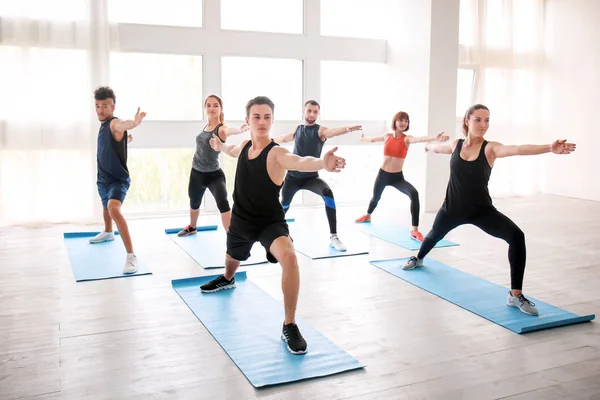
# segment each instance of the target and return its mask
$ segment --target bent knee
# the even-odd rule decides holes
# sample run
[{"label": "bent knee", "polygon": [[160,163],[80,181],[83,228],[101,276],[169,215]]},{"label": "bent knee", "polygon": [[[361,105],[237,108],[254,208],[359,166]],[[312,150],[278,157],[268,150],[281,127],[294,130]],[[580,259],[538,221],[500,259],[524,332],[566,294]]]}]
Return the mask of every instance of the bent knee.
[{"label": "bent knee", "polygon": [[229,202],[226,200],[221,201],[217,202],[217,207],[221,213],[229,212],[231,210],[230,207]]},{"label": "bent knee", "polygon": [[411,199],[414,200],[419,200],[419,195],[417,190],[415,189],[411,189],[408,194]]},{"label": "bent knee", "polygon": [[112,217],[113,214],[120,214],[121,204],[121,202],[120,201],[111,199],[108,202],[107,208],[109,213]]},{"label": "bent knee", "polygon": [[296,253],[293,247],[291,247],[283,250],[280,254],[278,260],[282,266],[286,267],[287,266],[293,266],[297,264],[297,258]]},{"label": "bent knee", "polygon": [[525,236],[523,231],[519,228],[517,227],[512,231],[508,240],[509,244],[516,244],[516,245],[520,244],[524,244],[525,240]]}]

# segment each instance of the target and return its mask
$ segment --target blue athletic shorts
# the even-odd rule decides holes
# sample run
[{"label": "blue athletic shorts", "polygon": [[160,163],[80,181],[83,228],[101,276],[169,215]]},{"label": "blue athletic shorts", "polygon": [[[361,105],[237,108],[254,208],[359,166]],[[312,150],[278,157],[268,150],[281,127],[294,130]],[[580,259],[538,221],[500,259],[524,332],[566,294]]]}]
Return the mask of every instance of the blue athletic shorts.
[{"label": "blue athletic shorts", "polygon": [[98,187],[98,192],[101,198],[103,207],[108,209],[108,201],[112,199],[118,200],[122,203],[124,202],[127,192],[129,188],[129,183],[122,181],[115,181],[108,183],[97,183]]}]

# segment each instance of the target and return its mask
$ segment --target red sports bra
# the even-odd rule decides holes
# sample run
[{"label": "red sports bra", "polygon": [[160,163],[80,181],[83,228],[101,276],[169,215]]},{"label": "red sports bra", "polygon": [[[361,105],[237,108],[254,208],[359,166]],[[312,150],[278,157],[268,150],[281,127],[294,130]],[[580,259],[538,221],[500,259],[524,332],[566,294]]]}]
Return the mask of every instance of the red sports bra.
[{"label": "red sports bra", "polygon": [[384,156],[390,156],[398,158],[406,158],[408,148],[405,142],[406,135],[402,134],[400,138],[396,139],[392,133],[385,142],[384,147]]}]

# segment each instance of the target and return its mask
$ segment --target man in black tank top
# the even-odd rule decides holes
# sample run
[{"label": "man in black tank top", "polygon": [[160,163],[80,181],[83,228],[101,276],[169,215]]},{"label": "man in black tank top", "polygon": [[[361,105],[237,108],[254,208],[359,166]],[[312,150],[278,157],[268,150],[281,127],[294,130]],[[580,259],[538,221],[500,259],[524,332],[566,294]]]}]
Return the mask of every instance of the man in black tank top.
[{"label": "man in black tank top", "polygon": [[[274,138],[274,142],[281,143],[294,142],[293,153],[302,156],[321,157],[322,149],[327,139],[357,130],[363,129],[360,125],[337,128],[327,128],[316,123],[320,112],[320,104],[314,100],[310,100],[305,103],[303,112],[304,118],[304,124],[298,126],[296,130],[290,134]],[[330,230],[330,246],[339,251],[347,251],[346,246],[338,239],[337,230],[336,207],[332,190],[326,182],[319,177],[317,172],[290,171],[285,178],[282,190],[282,205],[285,212],[289,209],[294,196],[299,190],[308,190],[322,197],[325,204],[325,208]]]},{"label": "man in black tank top", "polygon": [[285,311],[285,319],[281,338],[287,342],[288,350],[294,354],[306,353],[307,345],[295,321],[296,307],[300,282],[300,276],[296,254],[289,232],[279,195],[286,171],[318,171],[322,169],[338,173],[345,165],[345,160],[334,155],[335,149],[328,152],[322,159],[311,157],[301,157],[290,152],[273,141],[269,135],[273,121],[274,104],[268,97],[260,96],[249,101],[246,107],[246,121],[250,127],[250,140],[246,140],[238,145],[226,145],[216,138],[211,139],[211,145],[216,151],[220,151],[238,159],[233,194],[233,206],[230,225],[227,234],[227,252],[225,256],[225,273],[208,283],[200,287],[203,292],[216,292],[220,290],[235,288],[235,273],[242,261],[247,260],[254,243],[260,242],[267,252],[267,260],[281,264],[282,274],[283,300]]},{"label": "man in black tank top", "polygon": [[293,154],[273,141],[269,135],[273,120],[274,106],[270,99],[262,95],[249,101],[246,107],[247,119],[251,132],[251,140],[246,140],[238,145],[226,145],[216,138],[211,139],[211,145],[214,150],[223,152],[238,159],[233,196],[234,202],[230,227],[227,233],[227,251],[225,261],[226,273],[200,287],[203,292],[214,292],[235,287],[234,275],[241,262],[249,258],[251,249],[255,242],[260,242],[267,252],[267,257],[270,262],[279,262],[282,267],[282,284],[284,297],[285,319],[283,326],[282,339],[286,341],[288,349],[292,354],[302,354],[307,352],[307,344],[294,321],[299,288],[299,270],[295,251],[285,219],[285,213],[278,199],[286,171],[316,171],[324,169],[333,172],[339,172],[345,165],[345,159],[333,155],[337,148],[327,152],[323,158],[303,157]]},{"label": "man in black tank top", "polygon": [[511,146],[485,140],[484,136],[489,126],[489,109],[483,105],[477,104],[467,110],[463,123],[464,139],[457,139],[449,143],[427,144],[426,149],[435,153],[450,154],[450,176],[444,202],[437,214],[430,232],[426,236],[416,257],[411,257],[402,268],[408,270],[424,266],[423,260],[436,244],[455,228],[464,224],[472,224],[492,236],[502,239],[508,243],[508,256],[510,267],[511,285],[506,304],[512,307],[519,308],[523,313],[534,316],[538,315],[538,311],[534,304],[523,295],[522,290],[526,259],[525,235],[516,224],[494,207],[488,189],[488,183],[495,160],[499,158],[521,155],[535,155],[550,152],[557,154],[568,154],[575,149],[575,145],[560,139],[549,145],[531,145]]}]

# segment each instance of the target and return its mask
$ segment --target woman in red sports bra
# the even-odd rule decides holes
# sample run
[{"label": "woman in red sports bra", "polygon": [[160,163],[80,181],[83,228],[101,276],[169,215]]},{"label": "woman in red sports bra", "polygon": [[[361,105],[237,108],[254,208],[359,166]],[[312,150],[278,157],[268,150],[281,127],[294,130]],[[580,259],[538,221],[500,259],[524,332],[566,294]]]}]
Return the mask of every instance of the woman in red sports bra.
[{"label": "woman in red sports bra", "polygon": [[423,235],[418,231],[420,206],[418,193],[414,186],[405,180],[402,172],[403,166],[410,144],[417,143],[437,141],[446,141],[450,138],[440,133],[434,136],[415,137],[404,134],[409,130],[410,121],[407,113],[402,111],[395,114],[393,118],[392,125],[393,133],[387,133],[381,136],[373,137],[365,137],[361,134],[361,141],[370,142],[384,142],[384,156],[383,163],[376,178],[373,191],[373,196],[370,202],[367,213],[355,221],[358,223],[370,222],[372,213],[376,207],[386,186],[392,186],[409,197],[411,201],[411,208],[412,224],[411,237],[419,241],[423,242]]}]

